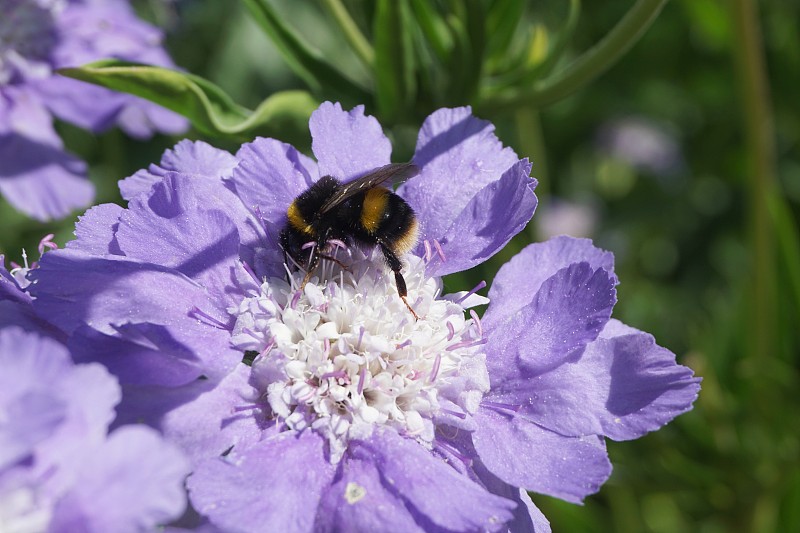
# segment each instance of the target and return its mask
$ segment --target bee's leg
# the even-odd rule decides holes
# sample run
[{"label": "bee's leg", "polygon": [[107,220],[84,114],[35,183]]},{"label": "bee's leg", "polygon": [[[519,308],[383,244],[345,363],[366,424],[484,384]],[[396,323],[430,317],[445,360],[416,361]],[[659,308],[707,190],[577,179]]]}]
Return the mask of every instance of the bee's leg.
[{"label": "bee's leg", "polygon": [[305,287],[314,273],[318,265],[320,257],[320,254],[317,253],[317,249],[319,248],[318,243],[314,246],[311,249],[305,275],[302,283],[299,290],[303,291]]},{"label": "bee's leg", "polygon": [[399,296],[417,321],[420,318],[407,301],[407,289],[405,281],[401,273],[402,263],[395,253],[383,242],[379,241],[380,248],[389,266],[394,274]]},{"label": "bee's leg", "polygon": [[347,265],[346,265],[342,262],[336,258],[332,256],[324,254],[319,254],[319,258],[322,259],[334,262],[335,263],[340,266],[343,270],[348,271],[349,271]]}]

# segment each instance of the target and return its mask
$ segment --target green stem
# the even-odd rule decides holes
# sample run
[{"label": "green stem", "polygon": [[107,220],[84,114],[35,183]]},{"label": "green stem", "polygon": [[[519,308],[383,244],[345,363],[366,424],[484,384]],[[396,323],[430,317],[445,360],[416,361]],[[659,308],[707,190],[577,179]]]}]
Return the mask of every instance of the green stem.
[{"label": "green stem", "polygon": [[494,109],[501,108],[514,108],[521,105],[531,105],[539,107],[557,102],[581,88],[593,80],[613,65],[638,41],[653,22],[668,0],[639,0],[606,36],[593,47],[584,53],[563,70],[525,90],[486,97],[481,106]]},{"label": "green stem", "polygon": [[[514,114],[514,118],[517,131],[518,147],[521,154],[530,157],[532,164],[532,175],[539,181],[535,192],[540,202],[549,194],[550,185],[548,181],[548,174],[547,155],[539,110],[532,107],[522,107]],[[530,224],[527,229],[530,234],[531,242],[535,242],[537,238],[536,228],[535,224]]]},{"label": "green stem", "polygon": [[750,216],[752,271],[752,315],[751,356],[769,357],[774,346],[774,307],[775,297],[773,280],[775,269],[769,207],[770,197],[775,189],[775,150],[773,132],[773,122],[764,54],[757,7],[755,0],[732,0],[730,5],[735,31],[733,38],[733,52],[739,75],[748,163],[747,171],[751,206]]},{"label": "green stem", "polygon": [[348,43],[365,66],[371,70],[374,62],[375,53],[371,45],[360,30],[345,7],[340,0],[323,0],[323,4],[339,26],[343,33]]}]

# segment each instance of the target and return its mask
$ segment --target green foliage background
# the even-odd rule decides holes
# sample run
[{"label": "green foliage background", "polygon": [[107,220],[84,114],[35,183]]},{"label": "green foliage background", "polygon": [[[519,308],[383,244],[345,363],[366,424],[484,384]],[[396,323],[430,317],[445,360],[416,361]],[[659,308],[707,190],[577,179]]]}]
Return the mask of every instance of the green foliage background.
[{"label": "green foliage background", "polygon": [[[189,0],[175,3],[152,0],[135,3],[143,16],[167,29],[167,47],[181,68],[216,84],[236,103],[252,110],[279,91],[309,91],[280,94],[272,107],[261,108],[270,120],[252,129],[244,111],[233,111],[223,129],[199,123],[189,135],[231,150],[260,132],[309,148],[304,115],[322,98],[340,99],[348,106],[364,102],[394,140],[396,161],[410,157],[421,119],[438,106],[473,104],[478,115],[495,123],[502,141],[533,160],[541,209],[527,229],[490,262],[446,281],[453,289],[471,288],[482,278],[490,282],[498,267],[528,243],[542,239],[540,217],[556,199],[589,205],[597,218],[591,234],[597,244],[615,252],[620,285],[615,317],[650,333],[705,379],[696,408],[660,431],[634,442],[608,444],[615,470],[609,482],[581,507],[533,495],[556,531],[755,531],[800,531],[800,243],[797,223],[800,210],[800,115],[797,111],[800,80],[800,4],[781,0],[677,0],[668,2],[647,33],[608,70],[572,94],[542,93],[535,99],[525,92],[562,70],[606,35],[634,3],[630,1],[587,2],[569,19],[576,2],[553,0],[526,3],[509,1],[290,2]],[[115,182],[154,161],[178,139],[162,137],[139,143],[116,131],[96,136],[65,124],[57,124],[68,148],[90,163],[90,176],[98,188],[97,202],[120,202]],[[681,163],[666,176],[645,171],[606,151],[598,141],[604,124],[632,116],[657,124],[680,146]],[[51,224],[35,224],[0,201],[0,252],[17,261],[24,246],[32,255],[41,236],[52,231],[61,245],[70,239],[75,218]],[[335,7],[347,7],[366,42],[348,41],[335,19]],[[294,65],[281,52],[286,47],[323,53],[297,56]],[[294,29],[299,42],[279,38],[283,26]],[[513,64],[527,64],[525,75],[502,73]],[[421,54],[419,43],[436,34],[442,37]],[[502,20],[510,15],[521,21],[513,33]],[[279,22],[271,21],[263,6],[272,6]],[[272,28],[272,41],[263,30]]]}]

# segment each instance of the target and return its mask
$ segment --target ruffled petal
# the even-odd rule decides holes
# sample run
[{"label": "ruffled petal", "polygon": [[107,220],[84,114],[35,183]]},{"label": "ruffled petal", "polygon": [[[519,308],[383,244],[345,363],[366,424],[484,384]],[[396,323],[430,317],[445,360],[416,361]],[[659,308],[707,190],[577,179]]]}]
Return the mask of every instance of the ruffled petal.
[{"label": "ruffled petal", "polygon": [[421,168],[420,173],[399,188],[398,192],[411,205],[420,221],[422,238],[442,240],[448,231],[476,194],[489,184],[496,181],[520,159],[512,150],[503,146],[494,134],[494,127],[491,123],[474,118],[469,107],[451,109],[441,109],[428,116],[420,130],[413,162]]},{"label": "ruffled petal", "polygon": [[457,217],[444,236],[439,238],[444,261],[438,253],[432,255],[428,269],[430,273],[440,276],[466,270],[485,261],[504,247],[511,238],[523,229],[533,215],[537,204],[537,199],[533,191],[537,181],[530,178],[530,165],[527,160],[522,160],[505,172],[499,180],[489,183],[474,196]]},{"label": "ruffled petal", "polygon": [[579,357],[586,344],[594,340],[609,319],[616,297],[614,282],[603,268],[594,269],[585,261],[562,269],[542,284],[533,301],[498,326],[495,321],[483,326],[487,332],[487,365],[494,389],[514,389],[524,387],[527,380],[572,359]]},{"label": "ruffled petal", "polygon": [[266,236],[260,223],[245,207],[235,193],[226,188],[220,179],[198,179],[192,175],[187,175],[177,172],[166,172],[161,181],[153,185],[149,193],[137,196],[130,201],[129,206],[130,211],[150,211],[162,218],[172,218],[193,210],[220,210],[236,225],[240,242],[239,257],[253,266],[258,249],[273,248]]},{"label": "ruffled petal", "polygon": [[441,529],[451,531],[499,530],[505,522],[511,519],[515,504],[509,500],[493,495],[437,458],[415,441],[402,437],[392,430],[377,431],[367,440],[351,444],[348,453],[351,458],[373,462],[381,474],[384,486],[396,491],[415,515],[418,523],[426,530]]},{"label": "ruffled petal", "polygon": [[312,150],[319,164],[319,176],[330,175],[342,181],[347,181],[360,176],[371,170],[389,164],[392,148],[390,142],[383,133],[381,126],[375,118],[364,114],[364,106],[357,106],[348,112],[344,111],[339,103],[324,102],[311,116],[309,126],[312,138]]},{"label": "ruffled petal", "polygon": [[160,422],[160,428],[169,440],[178,444],[196,464],[209,457],[218,457],[232,448],[238,450],[253,445],[263,438],[263,430],[271,425],[263,415],[262,407],[256,404],[258,393],[248,382],[250,374],[250,367],[240,363],[215,387],[167,413]]},{"label": "ruffled petal", "polygon": [[579,239],[566,236],[552,238],[546,242],[530,244],[500,268],[494,279],[488,295],[492,303],[488,309],[483,320],[484,325],[488,327],[502,322],[530,303],[539,290],[543,282],[560,270],[574,263],[587,262],[593,270],[601,268],[607,271],[616,286],[618,282],[613,270],[613,254],[595,247],[590,239]]},{"label": "ruffled petal", "polygon": [[164,153],[158,165],[151,164],[148,169],[138,171],[133,175],[120,181],[119,187],[124,199],[130,200],[134,197],[147,192],[152,188],[153,184],[159,181],[170,172],[178,172],[182,174],[212,180],[218,180],[230,177],[238,163],[238,159],[226,151],[218,149],[202,141],[192,141],[184,139]]},{"label": "ruffled petal", "polygon": [[199,285],[172,269],[116,256],[98,258],[71,250],[58,250],[46,254],[31,275],[37,282],[31,288],[35,295],[34,308],[40,316],[68,332],[72,332],[85,324],[107,335],[122,336],[130,332],[121,327],[127,324],[151,324],[164,326],[173,338],[196,353],[204,362],[204,372],[211,378],[241,360],[241,354],[229,346],[230,333],[227,324],[230,318],[225,309],[214,306],[206,291]]},{"label": "ruffled petal", "polygon": [[535,506],[527,492],[523,489],[505,483],[490,472],[480,460],[476,458],[473,462],[472,468],[475,474],[484,486],[492,493],[516,502],[517,506],[514,512],[514,519],[506,525],[509,533],[551,533],[550,523],[541,511]]},{"label": "ruffled petal", "polygon": [[119,223],[119,219],[124,210],[121,206],[114,204],[102,204],[93,207],[78,217],[75,230],[76,239],[68,242],[65,248],[84,252],[94,255],[123,255],[115,236]]},{"label": "ruffled petal", "polygon": [[101,447],[87,451],[84,455],[91,454],[91,459],[83,462],[83,467],[71,490],[55,507],[48,531],[63,533],[78,531],[96,532],[148,530],[180,516],[186,505],[186,496],[183,487],[184,478],[189,472],[187,461],[177,449],[165,442],[150,428],[129,426],[113,432]]},{"label": "ruffled petal", "polygon": [[243,205],[252,213],[259,213],[264,221],[269,227],[272,238],[277,242],[277,234],[286,221],[286,212],[294,198],[311,186],[318,178],[316,164],[309,158],[300,153],[292,146],[273,139],[259,138],[252,142],[244,144],[235,155],[240,162],[227,183],[240,199]]},{"label": "ruffled petal", "polygon": [[242,532],[287,531],[312,531],[322,494],[333,479],[335,469],[324,456],[324,440],[316,433],[306,431],[301,434],[286,432],[260,442],[246,449],[234,450],[225,457],[216,457],[200,464],[187,482],[192,503],[200,513],[209,517],[213,523],[225,530]]},{"label": "ruffled petal", "polygon": [[664,425],[678,415],[690,409],[699,392],[699,378],[694,378],[691,369],[677,364],[673,353],[655,344],[653,337],[648,334],[634,330],[634,332],[599,339],[589,344],[579,360],[566,363],[532,380],[527,391],[520,390],[512,394],[501,394],[496,397],[501,401],[521,404],[526,417],[547,428],[565,435],[601,434],[616,440],[627,440],[637,438]]},{"label": "ruffled petal", "polygon": [[70,338],[68,345],[76,362],[83,363],[97,362],[105,366],[119,381],[121,385],[155,385],[173,387],[182,385],[192,382],[208,371],[203,363],[190,348],[175,339],[166,327],[154,324],[143,323],[118,325],[117,330],[123,337],[107,335],[85,326],[80,327]]},{"label": "ruffled petal", "polygon": [[116,240],[125,256],[142,261],[172,268],[202,285],[217,307],[238,306],[244,295],[235,283],[236,271],[240,269],[239,254],[240,239],[237,228],[224,212],[217,210],[191,209],[167,220],[148,210],[133,208],[122,213],[116,235]]},{"label": "ruffled petal", "polygon": [[584,497],[597,491],[611,473],[611,467],[602,438],[590,436],[580,438],[563,436],[545,429],[518,416],[512,418],[483,407],[476,415],[478,430],[473,433],[473,442],[481,460],[490,472],[506,483],[573,502],[579,503]]},{"label": "ruffled petal", "polygon": [[314,531],[321,532],[337,532],[370,533],[379,531],[389,533],[421,533],[425,531],[415,520],[411,512],[407,509],[403,500],[390,484],[384,481],[379,470],[375,464],[368,460],[349,459],[341,469],[331,487],[327,489],[323,495],[316,519]]}]

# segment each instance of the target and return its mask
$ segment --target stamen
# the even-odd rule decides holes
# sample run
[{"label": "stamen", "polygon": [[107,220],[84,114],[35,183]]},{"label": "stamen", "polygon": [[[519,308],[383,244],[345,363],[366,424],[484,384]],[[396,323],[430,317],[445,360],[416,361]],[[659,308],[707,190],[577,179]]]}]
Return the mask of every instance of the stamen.
[{"label": "stamen", "polygon": [[320,380],[331,378],[342,379],[346,381],[350,381],[348,375],[344,370],[339,370],[335,371],[329,372],[320,376]]},{"label": "stamen", "polygon": [[446,351],[451,351],[462,348],[468,348],[477,346],[485,344],[488,342],[488,339],[480,338],[482,339],[478,339],[470,341],[462,341],[446,348]]},{"label": "stamen", "polygon": [[407,339],[407,340],[400,344],[397,344],[396,347],[397,350],[404,348],[407,346],[411,345],[412,343],[411,339]]},{"label": "stamen", "polygon": [[432,257],[432,251],[430,243],[426,238],[423,242],[425,253],[423,259],[424,259],[426,263],[430,261]]},{"label": "stamen", "polygon": [[227,330],[229,329],[227,325],[219,320],[213,317],[196,306],[189,311],[189,315],[200,320],[201,318],[207,320],[207,325],[210,325],[219,329]]},{"label": "stamen", "polygon": [[446,262],[446,258],[442,249],[441,245],[437,239],[433,239],[433,243],[437,253],[443,262]]},{"label": "stamen", "polygon": [[444,408],[441,408],[441,411],[456,417],[462,419],[462,420],[467,418],[467,416],[465,413],[452,410]]},{"label": "stamen", "polygon": [[359,377],[359,381],[357,391],[359,395],[363,394],[364,387],[366,379],[366,366],[363,366],[360,371]]},{"label": "stamen", "polygon": [[428,382],[433,383],[437,378],[441,362],[441,355],[437,353],[434,362]]},{"label": "stamen", "polygon": [[453,325],[450,321],[447,321],[446,323],[449,333],[447,340],[448,342],[452,340],[455,334],[455,329]]},{"label": "stamen", "polygon": [[473,309],[470,309],[469,312],[478,330],[478,336],[483,337],[482,323],[481,322],[480,318],[477,314]]},{"label": "stamen", "polygon": [[267,355],[274,347],[276,342],[272,341],[260,352],[258,357],[263,357]]},{"label": "stamen", "polygon": [[316,244],[316,242],[314,241],[311,241],[307,242],[301,246],[301,250],[305,250],[311,248],[313,248]]},{"label": "stamen", "polygon": [[302,291],[298,289],[294,294],[292,299],[290,303],[290,308],[292,309],[296,309],[296,307],[302,295]]},{"label": "stamen", "polygon": [[245,271],[249,274],[252,279],[259,285],[263,282],[262,281],[258,279],[257,275],[255,273],[252,269],[250,265],[245,261],[241,261],[240,263]]},{"label": "stamen", "polygon": [[58,245],[52,241],[54,234],[50,233],[52,234],[48,234],[41,239],[38,246],[38,250],[40,254],[40,256],[44,254],[45,248],[52,249],[58,249]]},{"label": "stamen", "polygon": [[330,339],[326,338],[325,338],[323,342],[323,359],[326,360],[329,358],[330,354],[331,345],[330,343]]},{"label": "stamen", "polygon": [[251,405],[234,406],[231,410],[232,412],[236,412],[236,413],[240,412],[249,411],[262,408],[264,406],[257,404],[249,404]]},{"label": "stamen", "polygon": [[456,448],[446,442],[437,440],[435,443],[435,446],[440,449],[440,453],[444,452],[443,455],[447,456],[451,456],[463,463],[465,466],[470,467],[472,464],[472,459],[459,452]]},{"label": "stamen", "polygon": [[491,409],[498,413],[512,416],[516,415],[522,405],[517,405],[509,404],[484,400],[481,402],[481,406]]},{"label": "stamen", "polygon": [[457,300],[455,303],[460,304],[466,300],[466,299],[487,286],[486,280],[482,280],[482,281],[466,294]]},{"label": "stamen", "polygon": [[347,250],[348,248],[346,244],[342,241],[338,239],[328,239],[327,243],[336,246],[334,247],[341,248]]},{"label": "stamen", "polygon": [[364,326],[361,326],[358,341],[356,346],[356,350],[360,350],[361,349],[361,345],[365,331],[365,330]]}]

